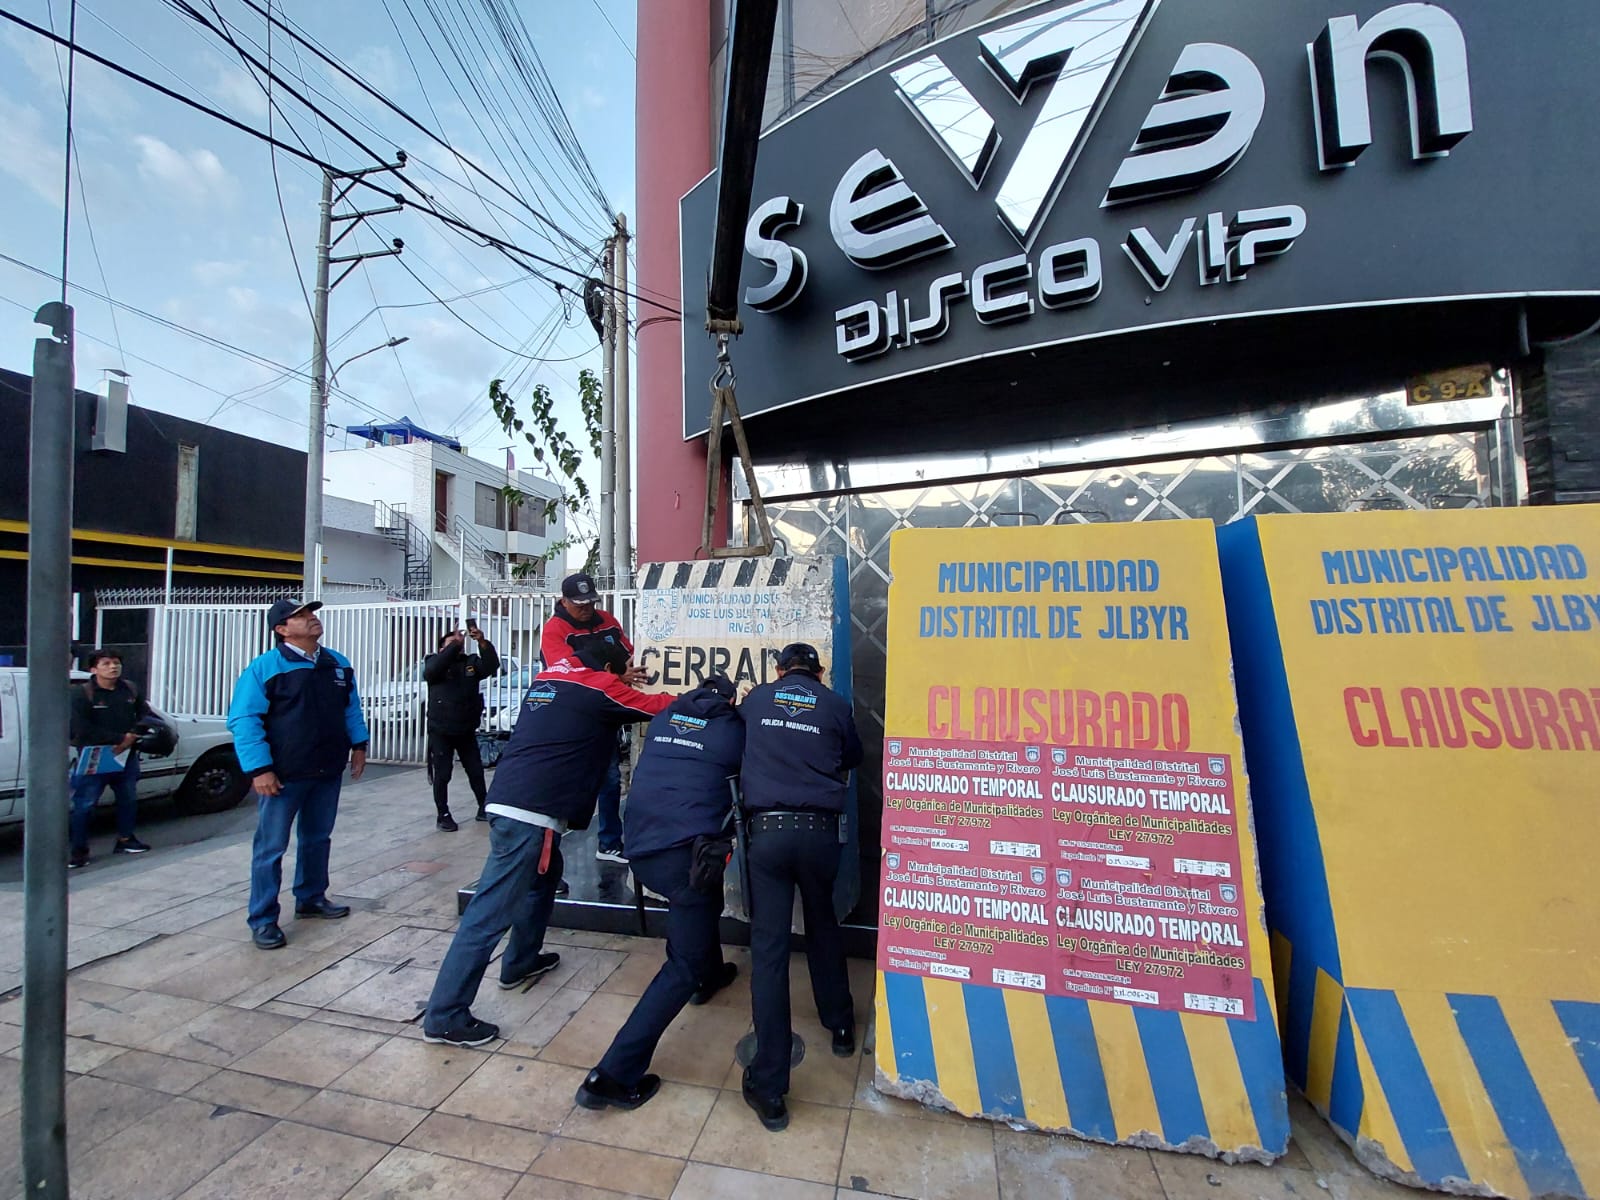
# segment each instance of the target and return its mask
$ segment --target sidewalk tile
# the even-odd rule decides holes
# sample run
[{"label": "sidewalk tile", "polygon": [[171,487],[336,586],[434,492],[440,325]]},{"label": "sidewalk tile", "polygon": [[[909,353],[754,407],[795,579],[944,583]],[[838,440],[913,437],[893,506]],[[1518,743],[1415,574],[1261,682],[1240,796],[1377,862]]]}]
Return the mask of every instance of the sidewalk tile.
[{"label": "sidewalk tile", "polygon": [[[647,1150],[682,1158],[688,1157],[705,1126],[718,1092],[710,1089],[664,1081],[657,1095],[644,1106],[630,1113],[608,1108],[597,1112],[576,1106],[558,1131],[564,1136],[635,1150]],[[574,1089],[585,1073],[580,1071]]]},{"label": "sidewalk tile", "polygon": [[275,1117],[287,1117],[301,1107],[315,1093],[315,1089],[306,1086],[223,1069],[197,1085],[187,1095],[215,1106],[269,1115]]},{"label": "sidewalk tile", "polygon": [[996,1125],[994,1129],[996,1159],[1002,1200],[1031,1200],[1038,1196],[1041,1179],[1067,1180],[1080,1195],[1102,1197],[1161,1197],[1163,1193],[1149,1150],[1090,1143],[1067,1136],[1048,1135]]},{"label": "sidewalk tile", "polygon": [[839,1167],[850,1114],[846,1109],[789,1100],[790,1126],[779,1136],[766,1130],[738,1093],[722,1091],[690,1156],[695,1161],[730,1167],[740,1167],[770,1175],[811,1181],[832,1186],[839,1179]]},{"label": "sidewalk tile", "polygon": [[626,955],[621,951],[581,946],[557,949],[562,959],[555,970],[541,980],[540,985],[591,992],[597,989],[622,963]]},{"label": "sidewalk tile", "polygon": [[[555,1137],[536,1160],[528,1173],[530,1181],[536,1177],[560,1180],[660,1200],[669,1200],[686,1165],[681,1159]],[[542,1199],[550,1193],[534,1188],[527,1191],[528,1196]]]},{"label": "sidewalk tile", "polygon": [[384,1157],[389,1148],[377,1142],[281,1121],[182,1194],[182,1200],[338,1200]]},{"label": "sidewalk tile", "polygon": [[92,1073],[97,1076],[180,1096],[216,1072],[218,1067],[140,1050],[129,1050],[94,1068]]},{"label": "sidewalk tile", "polygon": [[[588,1069],[598,1062],[633,1009],[635,1002],[633,997],[596,991],[590,995],[583,1005],[548,1043],[540,1055],[543,1059]],[[653,1064],[652,1069],[665,1075]]]},{"label": "sidewalk tile", "polygon": [[403,1140],[407,1147],[469,1160],[487,1165],[520,1172],[526,1170],[549,1141],[546,1135],[480,1120],[470,1120],[438,1112],[429,1116]]},{"label": "sidewalk tile", "polygon": [[6,1116],[20,1108],[21,1068],[20,1059],[7,1058],[0,1058],[0,1117]]},{"label": "sidewalk tile", "polygon": [[360,956],[365,961],[391,966],[414,960],[421,948],[438,938],[438,932],[426,927],[402,925],[364,948]]},{"label": "sidewalk tile", "polygon": [[242,993],[260,984],[271,981],[273,995],[293,984],[283,980],[284,973],[291,971],[308,958],[308,953],[297,947],[274,951],[263,951],[249,944],[233,945],[202,963],[153,981],[147,985],[150,989],[174,996],[219,1003],[232,1001]]},{"label": "sidewalk tile", "polygon": [[641,1200],[636,1194],[605,1189],[533,1175],[526,1175],[506,1200]]},{"label": "sidewalk tile", "polygon": [[1293,1145],[1307,1161],[1303,1166],[1327,1174],[1337,1174],[1358,1167],[1350,1149],[1333,1129],[1301,1095],[1291,1094],[1289,1108]]},{"label": "sidewalk tile", "polygon": [[70,988],[66,1017],[68,1034],[123,1046],[143,1048],[176,1027],[196,1021],[213,1007],[209,1003],[152,992],[129,992],[126,996],[109,1002],[73,997]]},{"label": "sidewalk tile", "polygon": [[435,1108],[488,1060],[491,1055],[482,1051],[433,1044],[397,1037],[383,1044],[336,1080],[334,1086],[343,1091],[399,1103]]},{"label": "sidewalk tile", "polygon": [[386,1020],[411,1021],[424,1008],[435,981],[436,971],[410,966],[396,968],[380,965],[378,971],[326,1005],[344,1012]]},{"label": "sidewalk tile", "polygon": [[307,1021],[300,1023],[239,1060],[234,1066],[235,1070],[317,1087],[325,1087],[368,1055],[387,1040],[383,1035]]},{"label": "sidewalk tile", "polygon": [[1318,1194],[1315,1173],[1281,1167],[1271,1168],[1254,1164],[1228,1165],[1195,1155],[1173,1153],[1153,1152],[1151,1156],[1159,1180],[1168,1200],[1298,1200]]},{"label": "sidewalk tile", "polygon": [[179,1195],[272,1126],[271,1118],[238,1111],[218,1111],[193,1099],[173,1098],[167,1104],[85,1154],[73,1175],[74,1200],[166,1200]]},{"label": "sidewalk tile", "polygon": [[[831,1053],[830,1034],[814,1024],[801,1033],[807,1045],[805,1057],[800,1065],[792,1070],[789,1099],[846,1107],[850,1107],[856,1098],[859,1075],[859,1055],[844,1059]],[[735,1089],[739,1088],[743,1076],[741,1072],[734,1075],[728,1086]]]},{"label": "sidewalk tile", "polygon": [[686,1167],[672,1196],[672,1200],[748,1200],[755,1196],[764,1200],[834,1200],[836,1190],[831,1182],[826,1185],[789,1178],[779,1178],[749,1171],[691,1161]]},{"label": "sidewalk tile", "polygon": [[218,1005],[194,1020],[180,1025],[148,1044],[151,1051],[220,1067],[227,1066],[293,1027],[294,1021],[287,1017],[265,1012]]},{"label": "sidewalk tile", "polygon": [[83,1076],[69,1081],[66,1090],[66,1116],[70,1150],[74,1156],[85,1151],[141,1120],[170,1101],[170,1096],[153,1090],[91,1076]]},{"label": "sidewalk tile", "polygon": [[987,1122],[944,1123],[892,1117],[857,1109],[852,1110],[838,1182],[866,1189],[929,1200],[997,1200],[998,1187],[992,1126]]},{"label": "sidewalk tile", "polygon": [[86,934],[81,927],[70,932],[67,950],[67,969],[72,970],[122,953],[158,937],[160,935],[124,928],[99,929]]},{"label": "sidewalk tile", "polygon": [[659,949],[647,948],[629,953],[619,967],[608,977],[599,990],[637,998],[641,995],[662,966],[665,960],[664,942]]},{"label": "sidewalk tile", "polygon": [[311,1011],[307,1019],[327,1024],[377,1033],[392,1037],[402,1034],[409,1026],[408,1022],[380,1019],[328,1008]]},{"label": "sidewalk tile", "polygon": [[168,935],[150,934],[154,940],[140,948],[137,954],[129,953],[86,967],[79,976],[88,980],[139,989],[150,987],[154,982],[201,964],[234,947],[233,943],[196,934],[183,933]]},{"label": "sidewalk tile", "polygon": [[329,1005],[350,990],[388,968],[388,964],[368,959],[349,957],[324,967],[302,982],[281,992],[275,997],[276,1001],[319,1008]]},{"label": "sidewalk tile", "polygon": [[0,1053],[6,1053],[20,1045],[21,1037],[21,1027],[0,1021]]},{"label": "sidewalk tile", "polygon": [[[440,1111],[459,1116],[541,1132],[556,1132],[575,1106],[574,1095],[586,1072],[577,1068],[495,1054],[438,1107]],[[428,1046],[440,1052],[446,1048]]]},{"label": "sidewalk tile", "polygon": [[127,923],[127,928],[167,934],[195,931],[199,927],[219,918],[233,917],[243,924],[246,910],[240,901],[232,897],[204,895]]},{"label": "sidewalk tile", "polygon": [[[562,1029],[571,1018],[588,1001],[590,993],[568,988],[561,988],[541,993],[541,985],[536,985],[527,996],[534,997],[535,1010],[527,1020],[517,1027],[502,1022],[502,1034],[507,1042],[499,1049],[509,1054],[531,1056],[537,1055]],[[501,997],[520,997],[521,992],[501,993]],[[480,990],[480,998],[486,994]]]},{"label": "sidewalk tile", "polygon": [[[125,1052],[123,1047],[68,1035],[65,1047],[65,1068],[68,1073],[85,1074]],[[5,1052],[5,1059],[21,1061],[20,1033],[18,1029],[18,1042]]]},{"label": "sidewalk tile", "polygon": [[520,1180],[515,1173],[465,1160],[436,1155],[408,1148],[395,1148],[345,1196],[344,1200],[445,1200],[502,1200]]},{"label": "sidewalk tile", "polygon": [[400,1143],[429,1115],[426,1109],[351,1094],[330,1089],[319,1092],[293,1113],[292,1121],[378,1141],[391,1145]]}]

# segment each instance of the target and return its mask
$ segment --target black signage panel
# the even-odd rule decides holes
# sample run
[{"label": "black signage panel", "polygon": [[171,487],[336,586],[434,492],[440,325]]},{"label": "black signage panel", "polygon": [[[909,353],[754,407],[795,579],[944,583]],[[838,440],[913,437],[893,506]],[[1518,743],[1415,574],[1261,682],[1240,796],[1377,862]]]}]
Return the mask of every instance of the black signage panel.
[{"label": "black signage panel", "polygon": [[[741,408],[747,415],[955,364],[1112,334],[1258,315],[1436,300],[1600,293],[1600,230],[1590,193],[1600,171],[1593,60],[1600,43],[1600,6],[1589,0],[1541,0],[1533,6],[1485,0],[1353,5],[1340,0],[1258,0],[1224,6],[1199,0],[1073,0],[1023,9],[908,54],[777,127],[762,140],[742,277],[744,334],[734,346]],[[715,356],[702,326],[716,183],[712,175],[682,200],[686,437],[704,433]]]}]

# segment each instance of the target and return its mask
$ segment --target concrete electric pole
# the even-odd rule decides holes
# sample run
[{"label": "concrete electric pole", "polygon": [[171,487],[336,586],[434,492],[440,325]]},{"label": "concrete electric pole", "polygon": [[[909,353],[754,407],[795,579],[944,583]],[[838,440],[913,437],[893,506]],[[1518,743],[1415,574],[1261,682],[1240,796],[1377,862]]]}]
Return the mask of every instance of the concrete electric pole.
[{"label": "concrete electric pole", "polygon": [[[392,206],[336,215],[333,207],[345,199],[358,181],[368,175],[401,169],[407,161],[404,151],[396,151],[396,163],[348,172],[324,171],[321,192],[313,322],[312,379],[308,419],[307,465],[303,548],[305,599],[319,597],[322,583],[323,465],[329,391],[327,365],[329,295],[362,260],[401,254],[404,243],[396,237],[390,250],[334,256],[330,252],[367,217],[402,211],[405,198],[394,193]],[[337,277],[329,282],[330,265],[347,264]],[[345,225],[337,237],[331,237],[333,224]],[[335,181],[344,181],[335,194]]]},{"label": "concrete electric pole", "polygon": [[614,369],[614,408],[616,493],[615,506],[616,537],[615,541],[616,587],[631,588],[633,581],[631,466],[631,421],[629,357],[629,308],[627,292],[629,235],[626,216],[618,213],[613,245],[615,330],[613,339]]},{"label": "concrete electric pole", "polygon": [[601,442],[600,465],[599,562],[600,583],[603,589],[612,587],[616,578],[615,537],[615,402],[614,347],[616,339],[615,268],[616,240],[611,238],[606,244],[603,256],[604,265],[602,352]]}]

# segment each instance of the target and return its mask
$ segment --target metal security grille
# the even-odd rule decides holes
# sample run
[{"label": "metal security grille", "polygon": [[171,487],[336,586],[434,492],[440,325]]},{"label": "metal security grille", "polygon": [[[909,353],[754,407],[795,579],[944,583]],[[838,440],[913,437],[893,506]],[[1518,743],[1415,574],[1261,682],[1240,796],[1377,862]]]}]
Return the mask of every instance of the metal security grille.
[{"label": "metal security grille", "polygon": [[[1224,523],[1252,514],[1348,511],[1379,508],[1464,508],[1494,504],[1501,492],[1494,477],[1494,452],[1489,431],[1465,431],[1381,441],[1183,457],[1162,461],[768,502],[768,514],[782,554],[844,554],[849,561],[856,717],[871,754],[883,733],[890,536],[898,529],[1115,522],[1202,518]],[[871,765],[861,773],[862,787],[876,792],[876,773]]]},{"label": "metal security grille", "polygon": [[[503,669],[484,686],[487,726],[505,732],[538,666],[539,633],[559,597],[556,593],[517,593],[468,596],[449,600],[327,605],[321,611],[325,644],[351,660],[371,738],[368,754],[373,762],[420,765],[426,758],[426,688],[422,665],[444,634],[474,618],[501,655]],[[225,718],[237,680],[249,661],[272,647],[272,635],[266,624],[267,604],[101,604],[100,608],[148,609],[151,662],[150,701],[172,715]],[[633,593],[611,593],[600,601],[631,629],[634,606]]]}]

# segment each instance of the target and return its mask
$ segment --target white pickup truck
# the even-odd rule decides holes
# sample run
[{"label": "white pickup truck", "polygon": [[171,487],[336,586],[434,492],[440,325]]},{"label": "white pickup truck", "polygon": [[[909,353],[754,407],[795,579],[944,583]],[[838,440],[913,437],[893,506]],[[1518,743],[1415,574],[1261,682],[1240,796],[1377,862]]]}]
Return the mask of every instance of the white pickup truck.
[{"label": "white pickup truck", "polygon": [[[174,718],[161,714],[179,736],[174,754],[161,758],[142,757],[138,794],[143,801],[176,793],[177,806],[184,812],[218,812],[237,805],[248,789],[248,781],[240,769],[225,721],[215,718]],[[23,822],[25,814],[25,793],[28,752],[26,733],[28,678],[25,668],[0,667],[0,826]],[[90,676],[75,670],[63,686],[81,686]],[[109,787],[101,798],[104,805],[114,802]],[[64,776],[69,764],[61,764]]]}]

